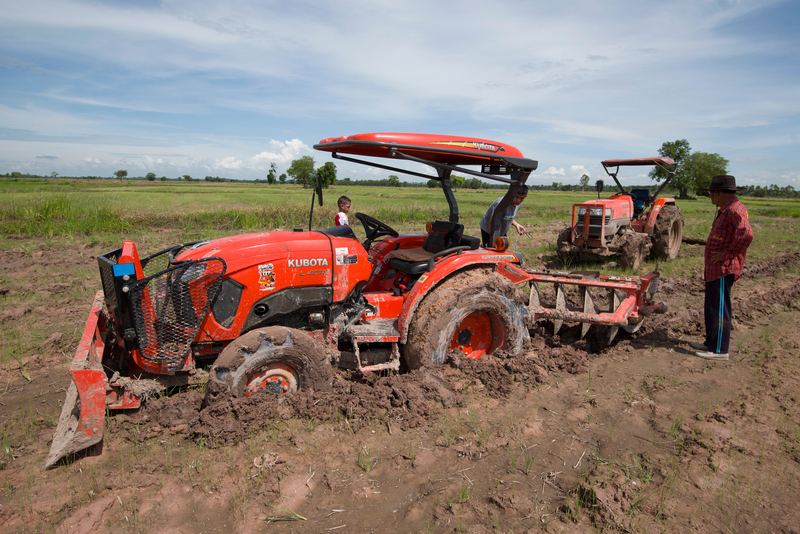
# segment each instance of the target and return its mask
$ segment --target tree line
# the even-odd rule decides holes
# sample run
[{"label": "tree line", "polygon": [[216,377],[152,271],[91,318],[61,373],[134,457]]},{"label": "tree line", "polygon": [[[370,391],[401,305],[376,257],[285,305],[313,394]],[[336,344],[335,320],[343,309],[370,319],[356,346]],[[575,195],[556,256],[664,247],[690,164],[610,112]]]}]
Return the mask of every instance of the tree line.
[{"label": "tree line", "polygon": [[[204,182],[241,182],[275,184],[296,184],[306,188],[313,187],[318,179],[324,188],[333,185],[395,187],[417,187],[440,188],[441,182],[433,179],[423,182],[407,182],[392,174],[385,179],[365,180],[352,180],[348,178],[338,179],[336,165],[329,161],[316,169],[313,156],[303,156],[292,161],[285,173],[278,175],[276,164],[271,163],[265,179],[243,180],[206,176]],[[680,139],[673,142],[664,142],[658,151],[660,156],[672,158],[676,163],[675,173],[670,179],[668,188],[679,193],[679,198],[687,198],[691,190],[700,195],[707,195],[704,189],[708,187],[713,176],[728,173],[729,161],[718,154],[693,151],[687,139]],[[773,184],[767,187],[747,185],[747,190],[740,192],[739,196],[800,198],[800,194],[792,185],[780,186]],[[467,177],[452,175],[450,179],[452,187],[463,189],[507,189],[507,184],[486,182],[476,177]],[[553,191],[584,191],[589,184],[590,176],[583,173],[577,185],[554,182],[550,185],[528,184],[529,189]],[[179,180],[190,181],[195,180],[188,174],[172,180],[164,176],[157,178],[155,173],[150,172],[143,177],[134,177],[128,179],[153,181]],[[656,167],[648,173],[650,178],[659,184],[670,175],[662,168]],[[44,178],[48,177],[14,172],[0,176],[15,178]],[[118,179],[128,178],[128,170],[118,170],[113,175]],[[107,179],[102,177],[90,176],[73,178],[94,179]],[[48,178],[57,178],[59,174],[53,171]],[[646,185],[629,187],[650,187]]]}]

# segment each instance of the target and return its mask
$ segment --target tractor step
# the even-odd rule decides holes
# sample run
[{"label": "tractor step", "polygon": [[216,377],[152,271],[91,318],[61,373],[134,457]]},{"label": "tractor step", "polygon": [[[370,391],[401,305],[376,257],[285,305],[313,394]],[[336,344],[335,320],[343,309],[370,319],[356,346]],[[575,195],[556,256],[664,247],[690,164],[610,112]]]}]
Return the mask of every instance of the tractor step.
[{"label": "tractor step", "polygon": [[355,342],[362,343],[397,342],[400,338],[400,334],[397,328],[397,319],[375,319],[365,324],[348,326],[345,331],[345,335]]},{"label": "tractor step", "polygon": [[[399,370],[400,364],[400,356],[398,344],[400,337],[396,319],[377,319],[364,324],[347,326],[343,335],[350,339],[352,343],[357,369],[362,372],[389,370]],[[362,354],[360,344],[371,344],[373,343],[390,343],[392,348],[377,349],[371,348]]]}]

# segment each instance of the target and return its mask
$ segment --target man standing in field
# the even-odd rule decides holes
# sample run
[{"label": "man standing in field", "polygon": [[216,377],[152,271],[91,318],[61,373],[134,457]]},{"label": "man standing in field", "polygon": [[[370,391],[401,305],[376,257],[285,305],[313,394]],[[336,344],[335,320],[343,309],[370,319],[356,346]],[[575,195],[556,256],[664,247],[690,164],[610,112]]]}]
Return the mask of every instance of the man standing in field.
[{"label": "man standing in field", "polygon": [[[499,236],[505,236],[512,225],[519,235],[525,235],[525,227],[514,221],[522,203],[527,196],[528,190],[527,186],[522,185],[520,189],[504,213],[500,230]],[[483,247],[493,246],[493,243],[489,243],[491,236],[490,232],[491,222],[495,212],[503,197],[500,197],[491,204],[484,214],[480,222]]]},{"label": "man standing in field", "polygon": [[736,186],[735,176],[719,175],[713,177],[708,190],[712,203],[719,207],[705,246],[704,265],[705,295],[704,310],[706,338],[704,343],[689,342],[698,357],[711,360],[728,360],[732,313],[731,304],[731,287],[740,277],[748,248],[754,237],[746,208],[736,197],[735,192],[747,189]]}]

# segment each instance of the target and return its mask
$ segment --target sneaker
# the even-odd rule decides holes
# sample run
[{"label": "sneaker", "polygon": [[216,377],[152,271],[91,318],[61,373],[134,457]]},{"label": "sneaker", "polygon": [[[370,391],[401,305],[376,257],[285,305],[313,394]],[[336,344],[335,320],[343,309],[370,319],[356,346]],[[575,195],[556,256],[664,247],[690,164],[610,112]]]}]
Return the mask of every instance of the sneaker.
[{"label": "sneaker", "polygon": [[716,353],[708,351],[700,351],[695,353],[697,357],[709,360],[714,360],[727,361],[729,358],[728,353]]},{"label": "sneaker", "polygon": [[698,351],[702,351],[707,352],[708,350],[707,346],[703,343],[695,342],[691,341],[693,342],[689,342],[689,345],[694,349]]}]

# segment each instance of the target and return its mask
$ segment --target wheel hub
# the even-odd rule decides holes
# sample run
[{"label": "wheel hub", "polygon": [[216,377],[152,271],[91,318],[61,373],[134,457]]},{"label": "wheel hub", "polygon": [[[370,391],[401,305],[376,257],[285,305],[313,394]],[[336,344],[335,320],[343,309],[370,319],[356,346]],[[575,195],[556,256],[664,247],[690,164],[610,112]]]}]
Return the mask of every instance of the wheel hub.
[{"label": "wheel hub", "polygon": [[492,322],[488,313],[484,312],[478,312],[466,316],[459,325],[454,334],[451,343],[450,350],[460,350],[466,357],[477,359],[484,355],[492,344]]},{"label": "wheel hub", "polygon": [[297,391],[298,389],[298,379],[297,375],[292,367],[286,364],[278,362],[270,365],[251,374],[248,378],[247,387],[245,393],[245,397],[249,397],[258,391],[263,390],[273,394],[280,395]]}]

